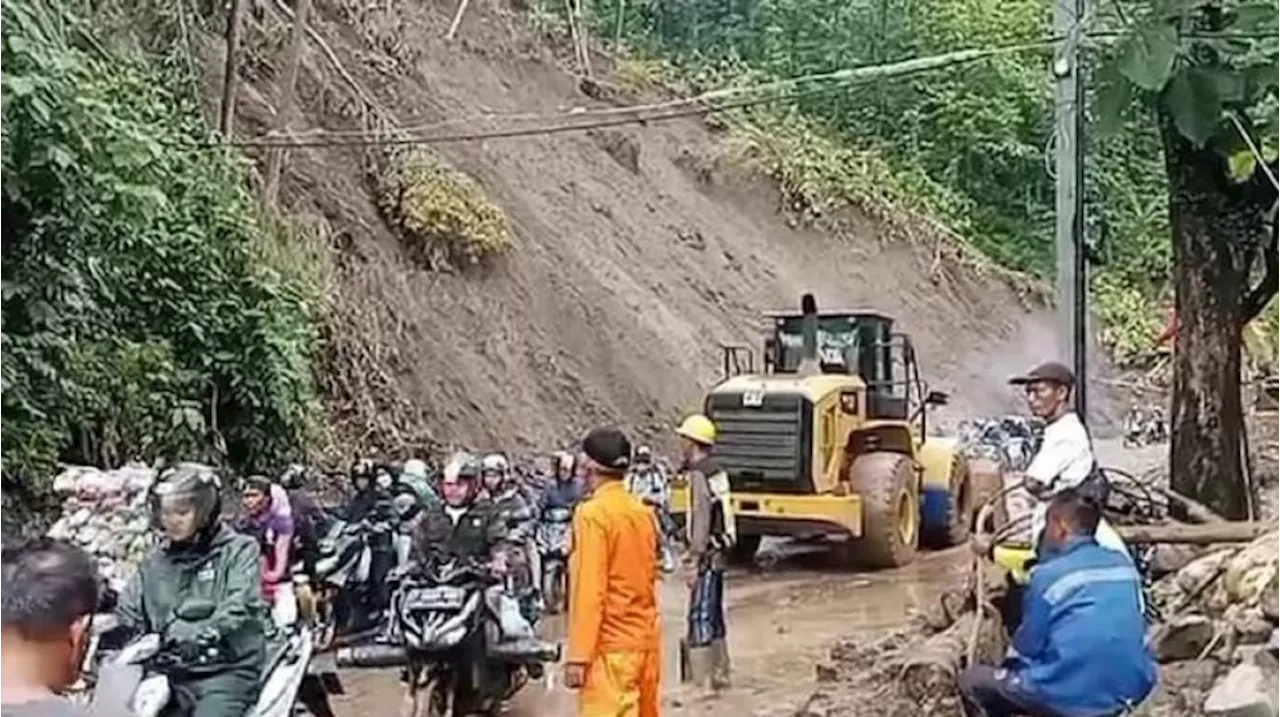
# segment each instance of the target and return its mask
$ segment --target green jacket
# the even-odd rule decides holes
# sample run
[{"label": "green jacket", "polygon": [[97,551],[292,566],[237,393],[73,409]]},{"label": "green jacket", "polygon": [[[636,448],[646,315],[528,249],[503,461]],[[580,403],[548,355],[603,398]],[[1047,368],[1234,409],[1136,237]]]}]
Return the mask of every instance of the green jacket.
[{"label": "green jacket", "polygon": [[[189,640],[209,629],[218,634],[221,664],[193,668],[192,672],[216,672],[229,667],[260,664],[264,658],[266,606],[262,599],[260,553],[257,541],[221,525],[204,546],[175,548],[166,543],[154,548],[145,558],[121,596],[117,611],[122,623],[136,631],[147,633],[164,631],[164,637],[177,641]],[[191,599],[212,601],[217,607],[208,619],[196,622],[173,620],[173,612],[184,602]]]}]

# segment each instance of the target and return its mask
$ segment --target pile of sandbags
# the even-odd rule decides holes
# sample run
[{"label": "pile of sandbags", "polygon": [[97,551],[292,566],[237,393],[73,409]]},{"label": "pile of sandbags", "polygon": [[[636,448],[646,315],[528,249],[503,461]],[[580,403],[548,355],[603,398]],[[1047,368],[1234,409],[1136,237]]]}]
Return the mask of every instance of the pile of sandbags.
[{"label": "pile of sandbags", "polygon": [[52,488],[62,501],[60,516],[48,532],[49,536],[70,541],[88,551],[97,561],[100,573],[114,588],[121,589],[152,543],[146,499],[148,490],[157,475],[152,468],[139,464],[129,464],[118,469],[105,471],[97,468],[76,466],[69,467],[55,478]]}]

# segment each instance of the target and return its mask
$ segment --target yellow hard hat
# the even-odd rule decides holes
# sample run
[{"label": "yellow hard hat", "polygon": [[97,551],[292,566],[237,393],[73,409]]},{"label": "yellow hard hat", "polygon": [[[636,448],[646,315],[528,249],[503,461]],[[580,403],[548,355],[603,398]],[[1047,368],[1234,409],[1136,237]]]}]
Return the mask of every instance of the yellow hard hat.
[{"label": "yellow hard hat", "polygon": [[677,430],[677,434],[700,444],[709,446],[715,444],[717,430],[713,422],[704,415],[696,414],[686,418]]}]

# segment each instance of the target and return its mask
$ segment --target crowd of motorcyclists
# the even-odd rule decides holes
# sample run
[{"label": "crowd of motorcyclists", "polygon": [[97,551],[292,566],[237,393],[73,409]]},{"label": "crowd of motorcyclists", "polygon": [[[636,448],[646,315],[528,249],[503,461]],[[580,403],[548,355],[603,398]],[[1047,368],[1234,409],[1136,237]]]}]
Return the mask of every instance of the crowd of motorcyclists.
[{"label": "crowd of motorcyclists", "polygon": [[[339,507],[324,507],[318,497],[321,476],[294,464],[275,478],[254,474],[238,481],[240,509],[234,517],[226,517],[230,479],[207,465],[184,463],[163,470],[148,492],[148,510],[158,541],[115,602],[120,631],[133,634],[156,633],[184,665],[169,678],[175,704],[196,717],[242,717],[253,704],[269,636],[303,622],[342,622],[318,631],[328,648],[346,637],[395,640],[390,619],[397,581],[445,560],[475,562],[494,578],[484,597],[500,624],[499,641],[531,643],[530,651],[545,651],[535,630],[542,613],[563,610],[571,514],[587,494],[577,455],[559,451],[540,461],[542,468],[514,467],[509,456],[497,452],[481,455],[458,452],[438,472],[420,458],[396,466],[361,460],[349,472],[350,497]],[[657,513],[664,528],[671,527],[666,470],[646,446],[638,449],[626,485]],[[323,595],[329,573],[343,570],[338,592]],[[345,537],[354,535],[365,549],[339,556]],[[189,619],[184,613],[192,602],[213,606],[206,613]],[[549,582],[544,576],[544,557],[558,570]],[[319,609],[316,600],[343,603]]]}]

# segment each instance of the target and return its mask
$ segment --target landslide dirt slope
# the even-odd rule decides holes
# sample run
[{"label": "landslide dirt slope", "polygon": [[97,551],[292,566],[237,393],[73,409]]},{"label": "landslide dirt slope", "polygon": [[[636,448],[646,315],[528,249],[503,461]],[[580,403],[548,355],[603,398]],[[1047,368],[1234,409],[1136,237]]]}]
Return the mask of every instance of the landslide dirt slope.
[{"label": "landslide dirt slope", "polygon": [[[948,413],[1004,411],[1013,397],[1003,382],[1009,374],[1053,353],[1048,315],[1026,308],[1016,292],[996,277],[946,265],[937,284],[928,277],[934,258],[931,248],[881,241],[881,226],[863,218],[850,240],[791,226],[778,211],[780,191],[772,182],[719,161],[724,142],[695,118],[606,131],[435,145],[442,157],[478,180],[511,221],[516,246],[490,269],[467,276],[433,274],[414,265],[378,213],[358,147],[292,150],[282,187],[282,203],[298,216],[324,217],[337,258],[336,298],[350,323],[333,328],[352,374],[331,388],[330,409],[349,442],[385,449],[426,440],[526,448],[564,441],[589,424],[612,420],[644,432],[659,430],[678,414],[698,407],[700,393],[720,376],[720,342],[758,344],[759,311],[795,306],[802,291],[815,291],[821,306],[870,307],[895,315],[914,338],[925,377],[954,396]],[[351,0],[318,0],[312,23],[348,74],[388,113],[406,125],[494,112],[555,112],[600,104],[581,94],[563,59],[513,10],[484,1],[473,3],[454,43],[442,41],[453,1],[355,3]],[[287,27],[272,0],[257,6],[239,109],[241,135],[258,134],[274,121]],[[353,88],[314,42],[306,50],[299,81],[300,115],[293,128],[359,129],[362,113]],[[219,84],[220,42],[207,45],[212,89]]]}]

